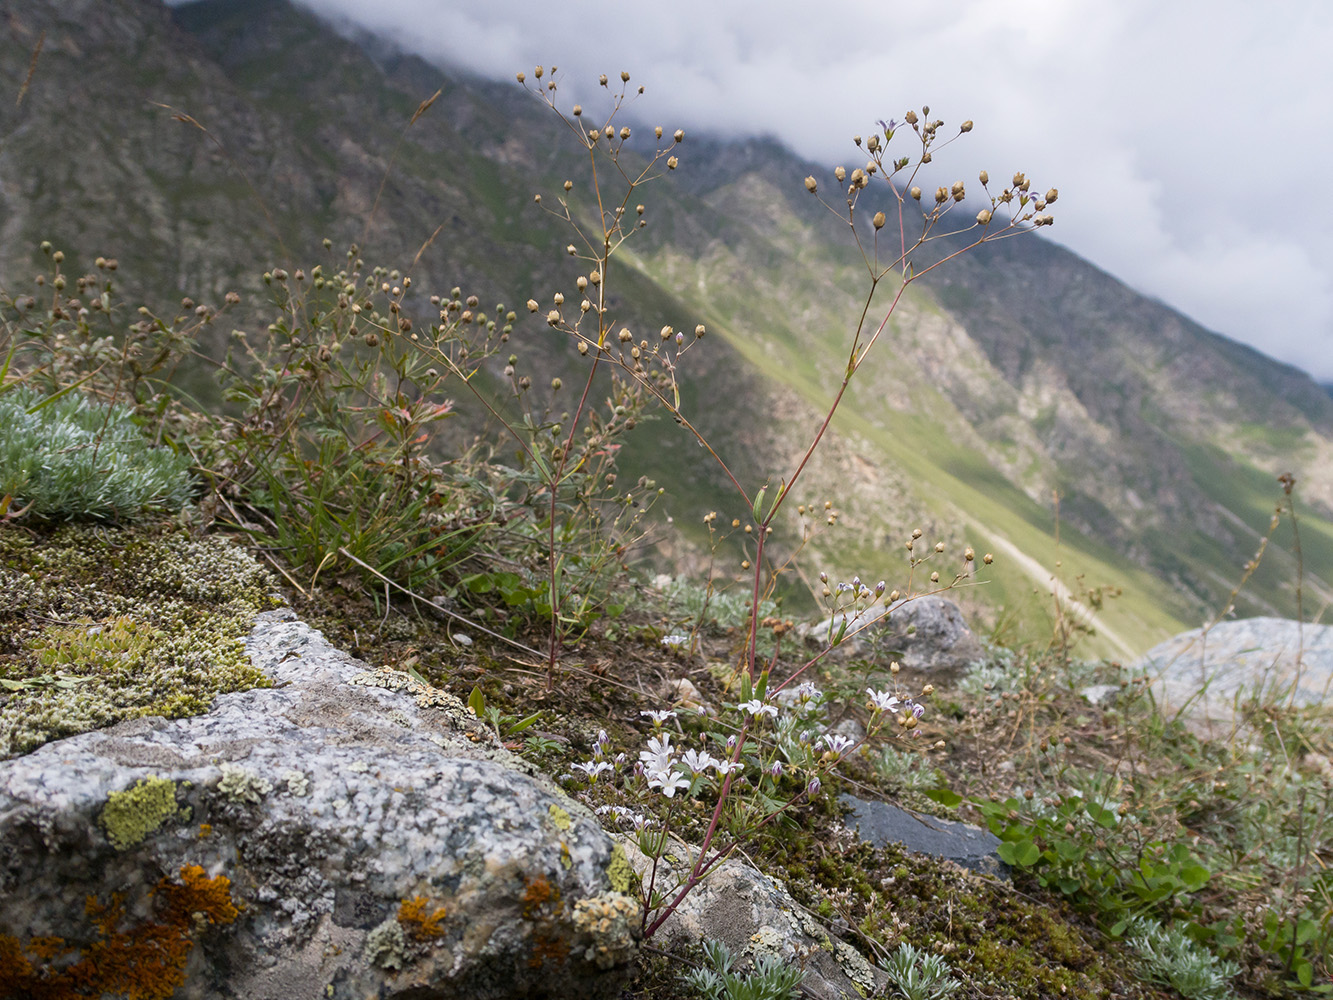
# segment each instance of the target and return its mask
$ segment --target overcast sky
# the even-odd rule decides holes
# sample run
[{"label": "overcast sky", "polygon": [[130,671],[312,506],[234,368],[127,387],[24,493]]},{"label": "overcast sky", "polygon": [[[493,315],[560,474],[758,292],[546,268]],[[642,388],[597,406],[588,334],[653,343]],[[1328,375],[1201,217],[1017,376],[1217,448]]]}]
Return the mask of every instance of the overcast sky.
[{"label": "overcast sky", "polygon": [[975,131],[936,159],[947,173],[971,181],[983,166],[998,178],[1024,169],[1042,190],[1053,184],[1061,191],[1051,236],[1134,287],[1178,308],[1203,324],[1333,382],[1333,276],[1326,239],[1332,219],[1323,171],[1333,167],[1333,3],[1238,0],[936,0],[909,4],[898,0],[661,0],[498,0],[302,0],[315,11],[346,17],[429,59],[509,81],[516,71],[557,64],[567,102],[594,98],[596,75],[627,70],[648,89],[635,115],[732,136],[774,134],[803,155],[828,164],[860,164],[849,137],[925,103],[950,125],[972,118]]}]

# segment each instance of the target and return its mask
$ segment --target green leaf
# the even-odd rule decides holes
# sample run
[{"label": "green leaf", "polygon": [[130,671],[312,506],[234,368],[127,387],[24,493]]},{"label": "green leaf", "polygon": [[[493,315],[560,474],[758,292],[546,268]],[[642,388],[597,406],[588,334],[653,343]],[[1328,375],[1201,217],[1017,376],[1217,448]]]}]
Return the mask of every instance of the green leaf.
[{"label": "green leaf", "polygon": [[506,735],[515,735],[524,731],[539,721],[541,714],[539,711],[515,723],[507,729]]},{"label": "green leaf", "polygon": [[1313,968],[1312,963],[1305,959],[1299,959],[1294,965],[1294,971],[1298,981],[1302,987],[1308,988],[1312,985],[1313,975]]},{"label": "green leaf", "polygon": [[753,700],[753,685],[748,671],[744,671],[741,677],[741,702],[748,702]]},{"label": "green leaf", "polygon": [[786,492],[787,485],[784,481],[780,481],[780,485],[769,507],[764,519],[764,524],[767,524],[771,520]]},{"label": "green leaf", "polygon": [[1097,803],[1088,801],[1084,806],[1089,816],[1100,826],[1105,829],[1111,829],[1118,825],[1118,818],[1115,812],[1102,806]]},{"label": "green leaf", "polygon": [[1041,851],[1032,840],[1021,840],[1019,841],[1001,843],[997,849],[997,854],[1004,862],[1013,866],[1024,867],[1029,867],[1037,862],[1041,856]]},{"label": "green leaf", "polygon": [[486,705],[484,696],[479,686],[474,686],[468,698],[467,704],[475,716],[479,719],[483,718],[485,711]]},{"label": "green leaf", "polygon": [[926,790],[922,793],[928,798],[948,808],[956,808],[964,801],[963,797],[946,786],[934,789]]},{"label": "green leaf", "polygon": [[762,702],[765,698],[769,676],[769,670],[765,670],[761,673],[759,681],[755,688],[754,697]]},{"label": "green leaf", "polygon": [[1196,864],[1183,867],[1177,875],[1191,893],[1200,889],[1209,881],[1211,874],[1205,867]]}]

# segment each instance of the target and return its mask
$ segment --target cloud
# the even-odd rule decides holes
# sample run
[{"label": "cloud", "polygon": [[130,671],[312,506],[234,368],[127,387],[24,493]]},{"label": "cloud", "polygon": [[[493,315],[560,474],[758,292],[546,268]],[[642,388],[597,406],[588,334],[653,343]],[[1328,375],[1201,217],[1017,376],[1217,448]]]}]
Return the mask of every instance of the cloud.
[{"label": "cloud", "polygon": [[666,125],[703,128],[728,137],[775,134],[802,155],[830,164],[858,162],[848,137],[871,130],[874,121],[926,103],[950,124],[971,118],[976,130],[950,151],[944,173],[970,180],[983,165],[1000,177],[1022,168],[1042,187],[1056,183],[1062,193],[1052,237],[1129,283],[1217,330],[1333,381],[1333,272],[1322,264],[1327,212],[1320,210],[1319,171],[1333,159],[1333,5],[1239,0],[1116,0],[940,0],[929,4],[860,0],[836,4],[789,0],[680,0],[670,5],[598,0],[567,4],[521,0],[487,4],[464,0],[304,0],[316,12],[349,20],[427,58],[501,80],[537,65],[558,64],[569,102],[595,100],[597,74],[629,70],[648,92],[636,112]]}]

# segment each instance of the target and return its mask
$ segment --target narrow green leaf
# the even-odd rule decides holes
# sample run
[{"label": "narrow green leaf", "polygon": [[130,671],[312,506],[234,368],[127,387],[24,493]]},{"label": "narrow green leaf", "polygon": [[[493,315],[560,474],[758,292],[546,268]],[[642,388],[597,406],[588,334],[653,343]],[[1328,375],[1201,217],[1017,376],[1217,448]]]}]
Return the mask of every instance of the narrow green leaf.
[{"label": "narrow green leaf", "polygon": [[468,698],[467,704],[475,716],[480,720],[484,715],[486,706],[484,696],[479,687],[475,685]]},{"label": "narrow green leaf", "polygon": [[947,787],[943,786],[935,789],[926,790],[922,793],[928,798],[948,808],[956,808],[964,801],[963,797]]}]

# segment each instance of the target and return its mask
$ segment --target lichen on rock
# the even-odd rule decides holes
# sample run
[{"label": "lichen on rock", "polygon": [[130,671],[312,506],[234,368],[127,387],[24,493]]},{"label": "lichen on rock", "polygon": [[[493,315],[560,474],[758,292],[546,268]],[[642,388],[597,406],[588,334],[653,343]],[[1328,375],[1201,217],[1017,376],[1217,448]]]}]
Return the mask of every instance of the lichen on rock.
[{"label": "lichen on rock", "polygon": [[86,525],[69,525],[41,533],[12,528],[0,533],[0,590],[7,596],[0,613],[0,759],[28,752],[51,740],[143,716],[184,717],[206,712],[218,694],[271,684],[249,661],[243,641],[258,612],[272,605],[273,579],[241,548],[220,535],[194,539],[177,526],[151,526],[122,530]]},{"label": "lichen on rock", "polygon": [[112,845],[120,852],[137,845],[167,821],[180,815],[175,796],[176,787],[174,781],[156,777],[149,777],[139,781],[132,787],[123,791],[111,793],[101,814],[100,821]]}]

